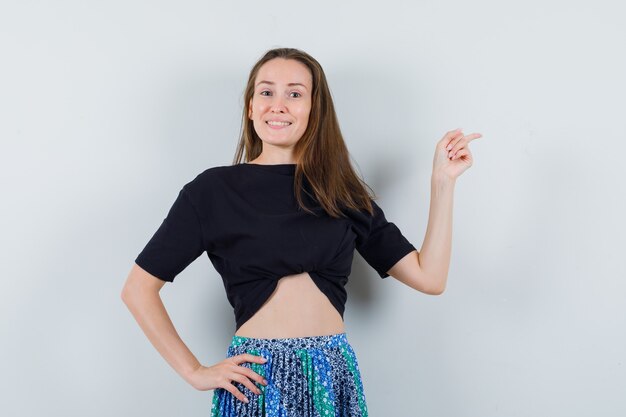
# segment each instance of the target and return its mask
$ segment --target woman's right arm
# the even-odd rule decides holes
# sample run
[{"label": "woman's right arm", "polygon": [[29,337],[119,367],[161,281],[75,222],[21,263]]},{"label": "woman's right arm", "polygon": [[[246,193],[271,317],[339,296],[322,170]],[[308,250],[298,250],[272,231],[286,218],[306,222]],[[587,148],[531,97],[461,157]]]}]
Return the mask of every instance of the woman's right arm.
[{"label": "woman's right arm", "polygon": [[263,377],[248,367],[240,366],[243,362],[265,363],[263,356],[246,353],[229,357],[210,367],[203,367],[181,339],[172,322],[162,302],[159,293],[165,282],[149,273],[135,263],[132,268],[122,291],[121,297],[152,344],[169,364],[184,380],[197,389],[203,391],[221,387],[230,392],[242,401],[248,402],[244,394],[233,385],[231,381],[239,382],[257,394],[261,394],[260,389],[254,385],[253,381],[267,386],[267,382]]},{"label": "woman's right arm", "polygon": [[152,275],[134,263],[121,294],[121,298],[131,312],[145,334],[155,348],[180,376],[193,386],[194,384],[191,377],[194,372],[201,367],[200,363],[181,339],[172,322],[166,310],[159,293],[166,282]]}]

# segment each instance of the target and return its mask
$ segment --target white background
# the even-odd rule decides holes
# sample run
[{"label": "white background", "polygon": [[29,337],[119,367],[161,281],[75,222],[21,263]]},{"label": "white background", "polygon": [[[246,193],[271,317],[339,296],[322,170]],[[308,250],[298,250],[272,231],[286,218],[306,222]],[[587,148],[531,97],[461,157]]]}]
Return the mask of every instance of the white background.
[{"label": "white background", "polygon": [[[371,416],[485,417],[544,416],[626,416],[626,305],[624,156],[626,75],[624,9],[618,1],[385,1],[248,2],[154,1],[1,1],[0,10],[0,136],[2,289],[0,293],[0,415],[11,416],[208,416],[212,391],[195,391],[158,355],[119,297],[133,260],[163,219],[183,184],[208,167],[231,164],[239,134],[243,91],[251,65],[270,47],[297,47],[313,55],[325,69],[345,138],[358,169],[378,195],[387,215],[419,250],[428,220],[432,160],[435,144],[445,132],[461,126],[465,133],[480,132],[484,137],[471,143],[475,164],[457,180],[454,202],[453,252],[446,293],[438,297],[419,293],[391,278],[384,281],[355,253],[345,317],[347,334],[357,354]],[[183,341],[205,366],[222,360],[234,331],[234,317],[219,277],[204,254],[160,292]]]}]

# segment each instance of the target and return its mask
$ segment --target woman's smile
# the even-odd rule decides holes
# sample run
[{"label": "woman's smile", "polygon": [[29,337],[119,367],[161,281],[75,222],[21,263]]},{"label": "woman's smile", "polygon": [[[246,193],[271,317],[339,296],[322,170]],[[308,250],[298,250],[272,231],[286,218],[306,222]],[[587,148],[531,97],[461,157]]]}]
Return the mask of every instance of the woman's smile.
[{"label": "woman's smile", "polygon": [[292,124],[289,122],[271,121],[267,121],[266,124],[267,124],[273,129],[281,129],[289,126]]}]

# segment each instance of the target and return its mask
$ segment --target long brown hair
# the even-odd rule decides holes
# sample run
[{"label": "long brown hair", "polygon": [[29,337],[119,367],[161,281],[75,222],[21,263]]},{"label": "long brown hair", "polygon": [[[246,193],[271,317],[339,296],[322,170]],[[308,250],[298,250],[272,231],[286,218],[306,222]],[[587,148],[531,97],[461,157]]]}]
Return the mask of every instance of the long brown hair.
[{"label": "long brown hair", "polygon": [[249,104],[254,92],[254,84],[258,72],[262,65],[275,58],[292,59],[299,61],[310,70],[312,77],[312,87],[311,108],[307,128],[303,135],[294,146],[294,156],[297,161],[294,180],[294,192],[298,203],[301,208],[313,214],[304,204],[300,191],[304,191],[303,186],[303,175],[309,183],[315,198],[328,214],[333,217],[343,216],[341,207],[355,209],[365,208],[372,216],[373,208],[369,198],[375,198],[368,193],[368,189],[374,194],[370,187],[357,175],[350,162],[350,155],[341,133],[333,102],[324,71],[318,61],[305,52],[294,48],[275,48],[267,51],[251,69],[244,95],[244,104],[240,139],[237,148],[233,164],[241,164],[245,152],[245,163],[258,157],[262,151],[262,142],[255,130],[253,123],[249,118]]}]

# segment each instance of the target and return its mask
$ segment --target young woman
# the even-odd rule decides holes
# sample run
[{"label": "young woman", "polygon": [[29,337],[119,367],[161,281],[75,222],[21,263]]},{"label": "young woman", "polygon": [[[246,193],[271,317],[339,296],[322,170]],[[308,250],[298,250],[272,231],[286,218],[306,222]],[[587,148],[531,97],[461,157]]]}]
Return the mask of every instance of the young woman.
[{"label": "young woman", "polygon": [[[467,144],[481,134],[463,135],[460,129],[448,132],[436,145],[432,179],[430,214],[425,240],[420,253],[389,220],[366,189],[371,189],[355,174],[340,129],[323,69],[313,57],[297,49],[281,48],[268,51],[252,68],[245,92],[242,133],[233,164],[209,168],[184,185],[161,225],[137,257],[121,296],[148,338],[167,362],[197,390],[214,390],[211,416],[368,416],[366,398],[356,356],[344,330],[343,315],[347,295],[345,291],[355,248],[382,279],[390,275],[412,288],[427,294],[442,294],[446,285],[451,248],[453,190],[456,178],[473,164]],[[159,297],[159,290],[205,251],[222,278],[228,299],[235,311],[236,330],[223,360],[211,366],[202,366],[178,335]]]}]

